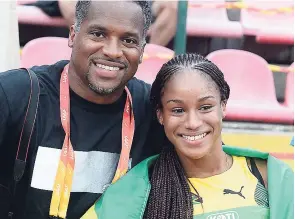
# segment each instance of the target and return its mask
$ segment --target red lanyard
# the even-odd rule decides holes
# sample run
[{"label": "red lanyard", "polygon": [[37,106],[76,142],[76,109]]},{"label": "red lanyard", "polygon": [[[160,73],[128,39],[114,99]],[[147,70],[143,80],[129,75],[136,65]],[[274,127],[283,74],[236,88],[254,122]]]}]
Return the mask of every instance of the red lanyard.
[{"label": "red lanyard", "polygon": [[[49,215],[61,218],[66,218],[67,211],[70,197],[70,193],[72,188],[74,168],[75,166],[75,160],[74,151],[71,143],[70,136],[70,101],[69,88],[68,71],[69,65],[66,65],[61,75],[60,84],[60,112],[62,125],[65,132],[65,137],[61,153],[57,171],[54,184]],[[116,181],[126,173],[128,169],[129,158],[134,134],[135,127],[134,120],[134,116],[132,108],[132,100],[131,95],[127,87],[124,88],[127,94],[127,97],[124,109],[122,125],[122,147],[119,161],[115,175],[112,183],[116,182]]]}]

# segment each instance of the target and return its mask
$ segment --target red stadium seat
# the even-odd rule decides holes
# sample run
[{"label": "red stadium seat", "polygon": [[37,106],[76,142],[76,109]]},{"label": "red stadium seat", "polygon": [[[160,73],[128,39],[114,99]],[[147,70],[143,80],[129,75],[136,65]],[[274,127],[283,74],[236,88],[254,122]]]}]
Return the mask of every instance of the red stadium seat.
[{"label": "red stadium seat", "polygon": [[[187,23],[187,34],[194,36],[205,36],[220,37],[237,38],[242,37],[243,33],[242,28],[240,22],[233,21],[229,21],[227,14],[226,9],[221,7],[218,8],[214,7],[214,4],[224,4],[225,0],[215,0],[210,2],[206,1],[190,1],[192,6],[188,8]],[[207,7],[202,7],[202,5],[207,5]]]},{"label": "red stadium seat", "polygon": [[143,62],[140,64],[136,74],[135,77],[144,81],[148,83],[152,83],[154,80],[158,72],[164,63],[166,62],[174,56],[174,51],[162,46],[151,44],[147,44],[144,51]]},{"label": "red stadium seat", "polygon": [[68,39],[66,38],[54,37],[41,37],[43,38],[39,38],[32,40],[25,45],[22,51],[21,60],[21,66],[24,67],[31,67],[35,65],[42,65],[53,64],[58,61],[63,60],[69,60],[70,58],[71,52],[71,48],[68,47]]},{"label": "red stadium seat", "polygon": [[60,26],[65,27],[67,26],[65,21],[63,18],[55,17],[51,17],[46,14],[40,9],[34,6],[17,5],[16,10],[17,10],[18,20],[19,23],[24,24],[40,25],[47,26]]},{"label": "red stadium seat", "polygon": [[37,2],[39,0],[17,0],[17,4],[20,5],[29,4]]},{"label": "red stadium seat", "polygon": [[294,44],[294,41],[293,28],[283,28],[281,29],[277,27],[273,28],[259,30],[256,37],[256,41],[259,43],[266,44],[285,44],[290,45]]},{"label": "red stadium seat", "polygon": [[260,43],[266,43],[289,44],[294,44],[294,16],[293,12],[286,12],[291,8],[295,6],[293,0],[275,1],[267,1],[267,3],[263,1],[249,0],[244,0],[245,4],[249,7],[255,8],[259,8],[265,10],[283,8],[287,9],[285,13],[276,13],[278,12],[271,13],[267,13],[259,11],[244,9],[241,10],[241,21],[243,29],[245,35],[251,35],[256,36],[256,41]]},{"label": "red stadium seat", "polygon": [[284,105],[290,108],[294,109],[294,68],[294,64],[293,64],[289,67],[293,70],[287,73],[286,87],[285,96],[285,100]]},{"label": "red stadium seat", "polygon": [[293,111],[279,104],[276,98],[273,75],[268,66],[268,64],[264,59],[257,55],[246,51],[227,49],[229,50],[221,50],[210,53],[207,58],[216,64],[224,74],[227,81],[231,89],[230,97],[228,101],[226,118],[227,120],[260,122],[275,123],[292,124],[294,120]]}]

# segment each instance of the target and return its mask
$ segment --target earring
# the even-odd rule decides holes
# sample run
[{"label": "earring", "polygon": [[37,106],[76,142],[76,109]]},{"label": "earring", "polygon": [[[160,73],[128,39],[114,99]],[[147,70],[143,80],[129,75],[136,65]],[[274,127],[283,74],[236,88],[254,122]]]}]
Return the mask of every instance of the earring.
[{"label": "earring", "polygon": [[163,119],[162,118],[158,118],[158,122],[162,125],[163,125]]}]

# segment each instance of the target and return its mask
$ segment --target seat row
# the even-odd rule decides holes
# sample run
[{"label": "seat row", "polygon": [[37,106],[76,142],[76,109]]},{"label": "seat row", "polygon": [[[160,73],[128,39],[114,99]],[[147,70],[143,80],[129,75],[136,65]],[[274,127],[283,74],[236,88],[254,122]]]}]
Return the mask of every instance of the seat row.
[{"label": "seat row", "polygon": [[[206,57],[216,64],[223,72],[227,81],[231,88],[231,94],[227,106],[227,120],[240,121],[265,122],[270,123],[293,124],[294,120],[294,77],[293,64],[290,68],[287,78],[285,97],[285,101],[283,104],[278,102],[276,96],[273,74],[269,67],[267,62],[261,57],[255,54],[246,51],[225,49],[227,50],[219,50],[211,53]],[[22,67],[30,67],[34,65],[52,64],[60,60],[66,60],[70,58],[71,50],[68,46],[68,42],[66,38],[52,37],[46,37],[33,40],[26,44],[22,51],[21,61]],[[152,83],[161,67],[168,59],[173,57],[174,52],[167,48],[151,44],[146,44],[142,65],[141,63],[135,76],[140,79],[148,83]]]}]

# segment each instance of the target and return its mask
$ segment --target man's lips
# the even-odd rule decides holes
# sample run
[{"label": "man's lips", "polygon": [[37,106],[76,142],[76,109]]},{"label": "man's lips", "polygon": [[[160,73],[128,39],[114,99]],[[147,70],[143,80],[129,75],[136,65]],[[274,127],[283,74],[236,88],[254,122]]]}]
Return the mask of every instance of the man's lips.
[{"label": "man's lips", "polygon": [[96,65],[101,65],[109,67],[113,67],[121,69],[126,68],[127,65],[121,62],[110,61],[101,59],[95,59],[97,60],[93,60],[93,63]]}]

